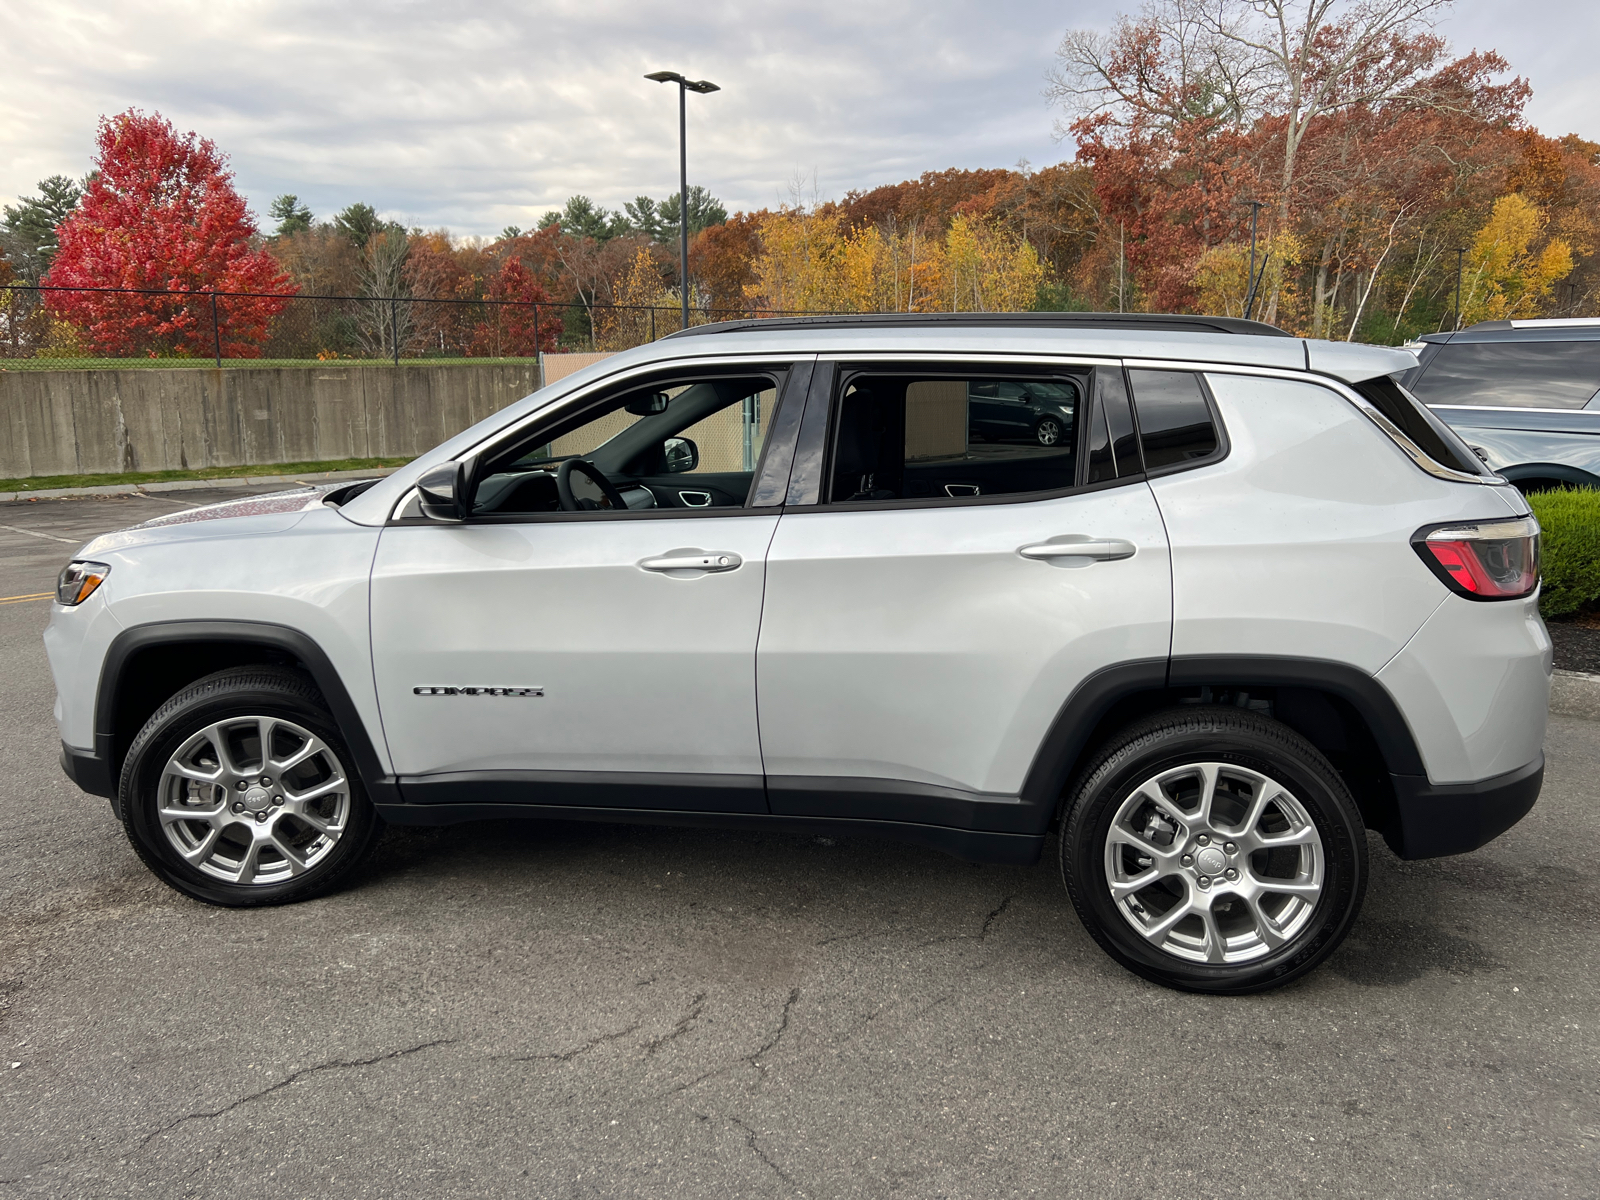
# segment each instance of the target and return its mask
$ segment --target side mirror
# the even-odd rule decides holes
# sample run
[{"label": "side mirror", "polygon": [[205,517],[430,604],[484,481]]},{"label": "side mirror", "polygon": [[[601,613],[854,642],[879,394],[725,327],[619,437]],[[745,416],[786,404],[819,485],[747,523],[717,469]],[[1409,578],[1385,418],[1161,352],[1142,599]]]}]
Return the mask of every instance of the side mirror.
[{"label": "side mirror", "polygon": [[698,448],[695,442],[686,438],[672,437],[666,439],[663,444],[664,465],[666,473],[675,473],[692,472],[698,465]]},{"label": "side mirror", "polygon": [[468,494],[468,464],[463,461],[453,461],[440,464],[430,469],[418,480],[419,506],[424,516],[431,520],[452,523],[461,523],[467,515]]},{"label": "side mirror", "polygon": [[643,417],[657,415],[667,410],[669,403],[669,398],[665,392],[658,392],[638,397],[625,406],[625,411],[632,415]]}]

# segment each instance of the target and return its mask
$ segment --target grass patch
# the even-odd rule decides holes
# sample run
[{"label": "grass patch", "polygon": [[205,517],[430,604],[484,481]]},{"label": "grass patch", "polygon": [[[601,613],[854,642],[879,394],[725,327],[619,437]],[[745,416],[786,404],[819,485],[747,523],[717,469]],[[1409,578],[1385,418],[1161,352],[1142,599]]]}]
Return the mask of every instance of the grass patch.
[{"label": "grass patch", "polygon": [[0,480],[0,492],[20,492],[80,487],[133,485],[161,482],[266,476],[290,476],[313,473],[400,467],[411,461],[410,457],[398,458],[375,458],[209,468],[194,470],[173,470],[111,474],[82,474]]},{"label": "grass patch", "polygon": [[[121,369],[217,369],[216,360],[203,358],[26,358],[0,359],[0,371],[43,371]],[[395,364],[389,359],[225,359],[221,363],[222,369],[339,368],[372,366],[391,367]],[[504,358],[468,358],[439,357],[421,359],[401,358],[400,367],[433,366],[537,366],[537,359],[530,357]]]},{"label": "grass patch", "polygon": [[1600,489],[1570,488],[1529,494],[1527,500],[1542,529],[1541,550],[1542,587],[1540,609],[1545,618],[1569,615],[1600,604]]}]

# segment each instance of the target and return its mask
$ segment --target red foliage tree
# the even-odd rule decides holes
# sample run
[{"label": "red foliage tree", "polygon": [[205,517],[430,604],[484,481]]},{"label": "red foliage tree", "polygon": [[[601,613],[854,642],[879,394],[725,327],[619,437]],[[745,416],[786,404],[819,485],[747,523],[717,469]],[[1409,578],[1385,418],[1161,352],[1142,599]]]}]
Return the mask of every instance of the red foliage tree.
[{"label": "red foliage tree", "polygon": [[[486,300],[506,302],[489,306],[489,312],[477,329],[472,348],[473,355],[499,357],[530,357],[556,348],[564,326],[555,310],[542,307],[551,303],[551,297],[518,257],[507,257],[490,281],[486,291]],[[536,303],[542,306],[538,311],[531,306]]]},{"label": "red foliage tree", "polygon": [[199,297],[63,291],[46,293],[49,307],[59,317],[77,326],[92,348],[110,354],[207,356],[219,349],[227,357],[259,357],[270,323],[297,289],[270,254],[252,245],[256,229],[216,146],[192,132],[181,136],[163,116],[131,110],[100,122],[93,174],[82,202],[59,228],[60,249],[43,283],[68,287],[158,289],[185,293],[238,292],[249,296]]}]

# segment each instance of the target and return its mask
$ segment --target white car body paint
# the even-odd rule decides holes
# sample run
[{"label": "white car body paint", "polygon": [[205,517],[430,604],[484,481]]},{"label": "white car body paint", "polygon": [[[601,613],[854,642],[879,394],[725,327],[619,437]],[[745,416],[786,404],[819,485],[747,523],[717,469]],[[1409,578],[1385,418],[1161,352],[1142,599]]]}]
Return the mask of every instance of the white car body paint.
[{"label": "white car body paint", "polygon": [[[378,530],[354,524],[320,502],[320,492],[297,511],[209,520],[192,518],[184,523],[138,527],[97,538],[81,548],[77,557],[111,564],[112,572],[100,590],[118,627],[75,633],[89,603],[69,610],[56,604],[46,642],[60,689],[63,671],[71,671],[62,737],[70,746],[93,746],[93,713],[101,659],[116,632],[158,622],[237,620],[285,626],[309,637],[329,657],[381,755],[377,700],[373,685],[368,620],[368,588]],[[86,643],[74,656],[68,651],[75,639]],[[88,654],[87,643],[92,636],[99,655]]]},{"label": "white car body paint", "polygon": [[1401,648],[1448,595],[1409,544],[1413,531],[1426,524],[1506,515],[1498,489],[1442,481],[1413,468],[1387,435],[1329,386],[1272,377],[1210,372],[1206,375],[1231,440],[1230,454],[1218,463],[1155,478],[1151,483],[1173,544],[1174,584],[1173,655],[1275,655],[1346,662],[1374,675]]},{"label": "white car body paint", "polygon": [[[1165,533],[1148,486],[1135,484],[1038,501],[968,507],[795,513],[783,517],[769,556],[766,606],[757,661],[763,746],[768,774],[899,779],[992,794],[1015,795],[1062,701],[1092,672],[1118,663],[1165,658],[1170,634],[1170,575]],[[1026,559],[1018,548],[1072,536],[1127,540],[1137,548],[1133,557],[1112,561]]]},{"label": "white car body paint", "polygon": [[1411,726],[1431,781],[1440,784],[1473,782],[1510,772],[1537,758],[1543,742],[1550,689],[1552,645],[1537,608],[1537,593],[1524,600],[1486,603],[1449,595],[1406,646],[1376,675],[1379,682],[1392,694]]},{"label": "white car body paint", "polygon": [[[390,527],[383,532],[374,566],[372,616],[377,686],[396,774],[406,776],[466,770],[588,770],[761,775],[756,723],[754,657],[761,610],[764,559],[779,517],[771,514],[597,522],[575,521]],[[733,571],[660,573],[638,563],[686,549],[737,555],[744,561]],[[543,697],[417,696],[414,687],[442,686],[543,687]]]}]

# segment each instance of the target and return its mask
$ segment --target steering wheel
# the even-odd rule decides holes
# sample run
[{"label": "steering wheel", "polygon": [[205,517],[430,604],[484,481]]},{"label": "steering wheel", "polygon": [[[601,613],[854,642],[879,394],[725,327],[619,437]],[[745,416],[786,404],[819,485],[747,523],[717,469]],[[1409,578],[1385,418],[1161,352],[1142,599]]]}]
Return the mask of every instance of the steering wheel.
[{"label": "steering wheel", "polygon": [[[596,510],[627,511],[627,505],[620,493],[599,469],[590,461],[579,459],[568,459],[561,463],[556,476],[556,485],[560,509],[567,512],[578,512]],[[571,478],[575,471],[584,475],[598,487],[603,494],[600,501],[577,497],[572,489]]]}]

